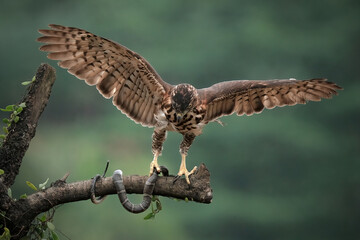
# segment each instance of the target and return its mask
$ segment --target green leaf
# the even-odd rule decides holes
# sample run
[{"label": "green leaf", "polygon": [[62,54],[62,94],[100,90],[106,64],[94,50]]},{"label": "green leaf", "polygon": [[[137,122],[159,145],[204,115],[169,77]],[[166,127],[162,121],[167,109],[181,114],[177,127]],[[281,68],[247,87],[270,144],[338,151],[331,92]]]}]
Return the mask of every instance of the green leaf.
[{"label": "green leaf", "polygon": [[17,123],[19,120],[19,116],[17,116],[14,118],[14,122]]},{"label": "green leaf", "polygon": [[22,194],[20,197],[20,199],[26,199],[27,198],[27,194],[25,193],[26,194]]},{"label": "green leaf", "polygon": [[26,106],[25,102],[22,102],[19,106],[19,107],[23,108],[27,107]]},{"label": "green leaf", "polygon": [[6,124],[10,124],[10,120],[6,118],[5,117],[2,121]]},{"label": "green leaf", "polygon": [[154,219],[155,215],[153,212],[151,212],[145,216],[144,219],[145,220]]},{"label": "green leaf", "polygon": [[10,230],[8,228],[4,227],[4,231],[2,235],[0,237],[1,240],[10,240],[11,238]]},{"label": "green leaf", "polygon": [[40,217],[42,218],[38,218],[41,222],[45,222],[46,220],[47,219],[45,214],[44,214]]},{"label": "green leaf", "polygon": [[184,200],[186,201],[184,202],[189,202],[189,200],[186,196]]},{"label": "green leaf", "polygon": [[52,231],[56,230],[55,229],[55,227],[53,223],[49,222],[47,222],[47,227]]},{"label": "green leaf", "polygon": [[14,111],[14,106],[16,105],[8,105],[8,107],[7,105],[5,109],[0,109],[2,111],[6,112],[10,112]]},{"label": "green leaf", "polygon": [[9,124],[10,122],[10,120],[6,118],[3,118],[3,123],[5,123]]},{"label": "green leaf", "polygon": [[36,191],[38,190],[35,186],[35,185],[28,181],[26,181],[26,184],[32,189]]},{"label": "green leaf", "polygon": [[32,81],[25,81],[21,83],[22,85],[26,86],[32,83]]},{"label": "green leaf", "polygon": [[45,189],[45,187],[49,179],[48,177],[47,180],[43,183],[39,184],[39,189],[41,189],[41,190]]},{"label": "green leaf", "polygon": [[22,112],[23,108],[19,106],[19,107],[16,108],[16,110],[17,114],[16,115],[20,113]]},{"label": "green leaf", "polygon": [[155,202],[156,204],[157,209],[158,211],[162,210],[162,206],[160,201],[159,200]]},{"label": "green leaf", "polygon": [[57,234],[53,231],[51,231],[51,234],[54,240],[59,240],[59,238]]},{"label": "green leaf", "polygon": [[12,192],[11,188],[8,188],[8,195],[11,199],[12,197]]},{"label": "green leaf", "polygon": [[4,126],[3,129],[4,133],[7,134],[8,134],[8,128]]},{"label": "green leaf", "polygon": [[155,211],[153,208],[153,213],[155,214],[162,210],[162,206],[160,200],[157,196],[154,195],[152,199],[152,202],[155,202],[156,207]]},{"label": "green leaf", "polygon": [[0,175],[4,174],[4,170],[2,169],[0,169]]},{"label": "green leaf", "polygon": [[1,134],[0,137],[1,139],[5,139],[6,137],[6,135]]}]

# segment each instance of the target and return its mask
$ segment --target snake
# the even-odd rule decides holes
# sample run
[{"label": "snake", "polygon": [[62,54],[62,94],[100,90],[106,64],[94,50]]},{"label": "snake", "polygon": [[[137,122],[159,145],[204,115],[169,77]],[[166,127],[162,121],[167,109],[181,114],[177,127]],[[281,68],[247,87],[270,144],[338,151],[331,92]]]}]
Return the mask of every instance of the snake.
[{"label": "snake", "polygon": [[123,174],[121,170],[115,170],[113,174],[113,182],[116,188],[117,192],[117,194],[121,203],[126,210],[132,213],[139,213],[143,212],[148,209],[151,203],[152,197],[152,195],[158,175],[157,171],[154,171],[152,175],[149,177],[144,186],[143,195],[143,201],[139,204],[135,204],[130,201],[127,196],[125,188],[123,181]]},{"label": "snake", "polygon": [[[119,200],[123,207],[128,211],[132,213],[139,213],[143,212],[148,209],[151,203],[152,199],[152,194],[159,174],[155,168],[153,174],[149,177],[145,183],[143,191],[143,201],[139,204],[135,204],[130,201],[127,196],[126,190],[123,181],[123,171],[118,169],[114,171],[112,178],[116,189]],[[95,204],[99,204],[104,200],[106,196],[100,197],[96,199],[95,196],[95,184],[97,180],[102,176],[97,175],[93,178],[93,182],[90,189],[91,197],[91,201]],[[160,165],[162,176],[169,176],[168,171],[166,167]],[[103,178],[107,169],[107,166],[103,176]]]},{"label": "snake", "polygon": [[101,177],[104,178],[108,169],[110,161],[108,159],[106,165],[106,166],[102,176],[99,174],[98,174],[93,178],[90,190],[90,198],[92,202],[92,203],[96,204],[100,204],[103,200],[104,201],[107,196],[108,195],[101,196],[97,198],[96,199],[95,192],[95,187],[96,183]]}]

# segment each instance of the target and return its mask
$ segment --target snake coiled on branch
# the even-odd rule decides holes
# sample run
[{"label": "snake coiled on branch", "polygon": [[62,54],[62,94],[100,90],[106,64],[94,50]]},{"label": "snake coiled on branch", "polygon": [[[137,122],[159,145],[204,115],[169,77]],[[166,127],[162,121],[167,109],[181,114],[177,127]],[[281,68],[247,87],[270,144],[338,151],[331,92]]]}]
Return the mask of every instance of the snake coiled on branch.
[{"label": "snake coiled on branch", "polygon": [[[121,170],[115,170],[112,177],[119,199],[124,208],[128,211],[132,213],[139,213],[143,212],[148,209],[151,203],[152,199],[152,195],[159,173],[154,168],[153,174],[149,177],[144,186],[143,193],[143,201],[139,204],[135,204],[130,201],[127,196],[125,187],[123,181],[123,174]],[[90,192],[91,196],[91,201],[95,204],[99,204],[104,200],[106,196],[104,196],[97,198],[95,196],[95,183],[101,177],[98,173],[93,179],[93,182],[91,186]],[[161,172],[164,176],[168,176],[168,171],[166,167],[160,165]],[[107,162],[106,168],[102,177],[103,177],[104,177],[108,167],[109,162]]]},{"label": "snake coiled on branch", "polygon": [[157,171],[154,171],[152,175],[149,177],[144,186],[143,195],[143,201],[139,204],[137,204],[131,203],[127,196],[124,184],[123,183],[122,171],[120,170],[115,170],[113,174],[113,182],[116,188],[117,192],[117,194],[121,203],[126,210],[132,213],[139,213],[143,212],[148,209],[151,203],[152,197],[152,195],[158,175]]}]

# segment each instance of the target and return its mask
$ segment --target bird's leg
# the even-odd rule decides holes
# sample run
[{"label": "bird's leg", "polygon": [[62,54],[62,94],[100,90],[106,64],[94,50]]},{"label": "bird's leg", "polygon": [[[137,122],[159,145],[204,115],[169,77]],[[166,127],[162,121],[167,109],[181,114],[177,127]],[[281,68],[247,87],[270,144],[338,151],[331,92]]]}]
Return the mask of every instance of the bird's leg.
[{"label": "bird's leg", "polygon": [[186,167],[186,160],[187,152],[196,136],[192,133],[186,133],[188,134],[184,134],[183,140],[180,146],[180,151],[182,158],[180,167],[179,171],[175,180],[176,180],[183,175],[185,175],[185,178],[188,184],[190,184],[189,175],[193,174],[196,170],[197,168],[196,166],[189,172]]},{"label": "bird's leg", "polygon": [[150,164],[150,171],[149,175],[151,176],[154,170],[155,167],[158,173],[160,173],[161,170],[159,165],[158,164],[158,156],[161,155],[162,147],[164,140],[165,142],[166,136],[166,131],[163,127],[162,129],[155,128],[152,137],[152,151],[154,156],[153,160]]},{"label": "bird's leg", "polygon": [[183,175],[185,175],[185,178],[188,184],[190,184],[189,175],[193,174],[197,169],[197,166],[196,166],[189,172],[186,167],[186,154],[181,154],[182,158],[182,159],[179,171],[177,177],[178,178],[182,176]]}]

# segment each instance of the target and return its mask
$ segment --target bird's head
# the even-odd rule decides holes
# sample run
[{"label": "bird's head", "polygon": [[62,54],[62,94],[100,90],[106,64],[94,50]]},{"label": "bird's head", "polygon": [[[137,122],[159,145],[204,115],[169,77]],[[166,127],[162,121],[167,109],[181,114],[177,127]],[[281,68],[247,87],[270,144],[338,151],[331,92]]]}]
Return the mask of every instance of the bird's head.
[{"label": "bird's head", "polygon": [[172,89],[171,94],[171,103],[176,115],[177,120],[180,121],[184,115],[195,107],[198,101],[198,94],[196,88],[189,84],[179,84]]}]

